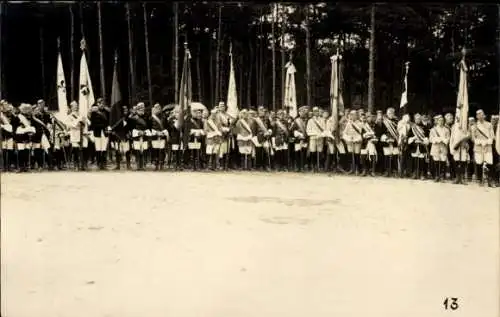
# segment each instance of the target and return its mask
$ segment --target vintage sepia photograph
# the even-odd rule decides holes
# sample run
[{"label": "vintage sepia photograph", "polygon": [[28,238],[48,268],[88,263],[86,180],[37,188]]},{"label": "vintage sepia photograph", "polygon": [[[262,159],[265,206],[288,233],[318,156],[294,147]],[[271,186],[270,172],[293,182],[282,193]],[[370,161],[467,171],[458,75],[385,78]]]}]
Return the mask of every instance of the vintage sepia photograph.
[{"label": "vintage sepia photograph", "polygon": [[0,1],[0,181],[1,317],[335,317],[500,317],[500,6],[493,3],[262,2],[160,1]]}]

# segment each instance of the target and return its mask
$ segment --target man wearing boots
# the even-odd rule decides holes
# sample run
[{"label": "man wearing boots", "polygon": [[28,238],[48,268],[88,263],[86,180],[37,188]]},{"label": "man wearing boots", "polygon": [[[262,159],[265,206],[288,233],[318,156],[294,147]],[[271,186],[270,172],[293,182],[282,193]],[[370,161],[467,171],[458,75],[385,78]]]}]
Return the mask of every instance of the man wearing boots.
[{"label": "man wearing boots", "polygon": [[290,131],[294,138],[294,165],[296,171],[304,171],[308,145],[307,138],[308,138],[306,128],[307,127],[308,113],[309,108],[307,106],[303,106],[298,109],[299,113],[299,117],[294,120],[290,129]]},{"label": "man wearing boots", "polygon": [[[483,184],[484,180],[483,177],[487,177],[488,187],[494,187],[493,182],[492,182],[495,175],[495,170],[493,167],[493,149],[494,131],[491,123],[486,121],[484,112],[480,108],[476,113],[477,122],[476,123],[475,128],[472,132],[472,137],[474,141],[474,159],[477,167],[479,178],[479,183]],[[486,175],[483,176],[482,170],[487,171]]]},{"label": "man wearing boots", "polygon": [[288,168],[288,146],[289,132],[287,126],[286,117],[286,113],[282,110],[277,110],[277,117],[273,125],[272,142],[275,153],[274,157],[277,170],[280,171],[286,171]]},{"label": "man wearing boots", "polygon": [[19,125],[15,131],[16,136],[15,137],[18,151],[19,169],[20,172],[27,172],[31,167],[31,143],[33,135],[36,133],[36,129],[32,124],[32,109],[31,105],[27,104],[21,104],[19,107],[20,113],[18,116],[19,121]]},{"label": "man wearing boots", "polygon": [[372,113],[367,113],[366,116],[361,116],[362,125],[363,141],[361,151],[361,164],[363,169],[362,176],[364,176],[368,174],[373,177],[375,176],[375,172],[377,160],[377,152],[376,145],[378,141],[374,129],[374,119]]},{"label": "man wearing boots", "polygon": [[91,124],[88,118],[80,115],[78,111],[78,104],[76,101],[72,101],[70,104],[71,111],[68,117],[68,124],[70,137],[70,141],[72,149],[72,153],[74,165],[75,170],[87,170],[88,152],[87,153],[88,146],[88,137],[89,135],[87,127]]},{"label": "man wearing boots", "polygon": [[109,125],[109,114],[104,106],[104,102],[102,98],[98,98],[96,104],[91,107],[90,119],[90,123],[89,130],[92,131],[92,137],[94,141],[96,154],[96,160],[97,166],[99,170],[106,170],[106,157],[108,142],[108,134],[111,129],[108,125]]},{"label": "man wearing boots", "polygon": [[337,134],[336,118],[332,114],[330,117],[328,111],[324,111],[324,117],[328,116],[326,120],[324,135],[325,139],[325,146],[326,148],[325,153],[326,153],[325,170],[327,172],[333,172],[336,170],[337,164],[336,138]]},{"label": "man wearing boots", "polygon": [[52,169],[51,158],[49,151],[51,147],[49,140],[51,132],[50,126],[47,126],[44,122],[44,116],[42,112],[42,107],[35,105],[33,107],[33,113],[31,117],[32,124],[35,128],[36,132],[32,137],[32,147],[34,156],[34,160],[32,163],[32,167],[33,169],[36,162],[39,171],[45,168],[45,163],[49,163],[49,168]]},{"label": "man wearing boots", "polygon": [[307,121],[307,125],[306,132],[309,137],[309,153],[308,164],[312,171],[320,172],[320,162],[323,162],[323,158],[322,156],[323,152],[324,140],[324,133],[326,126],[326,121],[320,116],[320,112],[318,107],[313,107],[312,112],[313,116]]},{"label": "man wearing boots", "polygon": [[123,155],[125,155],[126,161],[126,167],[129,171],[131,168],[131,161],[130,140],[130,136],[131,132],[130,127],[130,117],[129,110],[127,106],[122,106],[122,117],[112,128],[112,133],[114,137],[114,141],[112,144],[116,154],[115,153],[116,165],[115,170],[121,170],[121,163]]},{"label": "man wearing boots", "polygon": [[135,113],[131,118],[130,123],[131,125],[133,149],[135,154],[137,170],[141,171],[145,170],[145,154],[148,149],[148,143],[150,136],[151,138],[150,124],[149,120],[145,117],[145,106],[143,102],[139,102],[136,107]]},{"label": "man wearing boots", "polygon": [[394,108],[388,108],[386,112],[386,116],[383,116],[382,120],[385,128],[380,140],[383,144],[384,166],[385,171],[384,176],[390,177],[393,175],[393,171],[397,166],[397,157],[399,154],[398,143],[397,143],[399,136],[398,137],[397,125],[398,121],[395,115]]},{"label": "man wearing boots", "polygon": [[454,168],[456,177],[454,181],[455,184],[465,184],[467,169],[466,169],[469,158],[469,146],[468,141],[470,138],[470,132],[468,128],[468,121],[464,125],[460,121],[460,117],[457,117],[457,121],[452,125],[450,139],[450,152],[452,155],[452,159],[455,163]]},{"label": "man wearing boots", "polygon": [[168,131],[166,128],[167,124],[166,119],[163,114],[161,106],[158,103],[153,106],[152,110],[151,119],[151,136],[152,152],[152,156],[155,166],[155,170],[163,170],[165,159],[165,152],[166,144],[168,137]]},{"label": "man wearing boots", "polygon": [[408,133],[408,147],[412,161],[412,165],[413,179],[424,179],[425,155],[427,155],[427,146],[429,142],[425,132],[424,127],[422,123],[422,116],[417,113],[414,116],[414,122],[411,127]]},{"label": "man wearing boots", "polygon": [[266,109],[262,106],[258,106],[258,116],[254,118],[253,123],[252,130],[253,138],[253,142],[255,146],[256,162],[256,166],[258,169],[265,170],[269,171],[271,166],[270,164],[272,147],[271,146],[271,140],[272,132],[271,125],[269,119],[266,115]]},{"label": "man wearing boots", "polygon": [[229,154],[231,147],[231,140],[232,140],[230,132],[231,132],[231,125],[232,121],[230,116],[226,113],[226,107],[225,103],[221,101],[218,106],[217,121],[219,128],[222,133],[222,138],[219,149],[219,158],[221,161],[221,165],[222,169],[227,170],[229,165]]},{"label": "man wearing boots", "polygon": [[202,167],[200,166],[201,160],[201,147],[202,139],[205,135],[204,130],[202,119],[202,110],[201,109],[197,110],[193,110],[191,115],[186,123],[186,132],[189,136],[188,143],[188,147],[190,160],[190,164],[192,164],[192,169],[196,171]]},{"label": "man wearing boots", "polygon": [[0,117],[1,141],[2,157],[3,171],[9,171],[11,164],[15,161],[14,152],[14,140],[15,132],[17,128],[18,124],[18,119],[11,114],[10,106],[6,102],[2,100],[0,104]]},{"label": "man wearing boots", "polygon": [[252,140],[253,136],[250,121],[249,123],[248,112],[246,109],[242,109],[239,114],[239,118],[235,126],[236,137],[238,144],[238,148],[240,155],[241,166],[242,170],[250,170],[250,165],[253,145]]},{"label": "man wearing boots", "polygon": [[[456,164],[453,158],[453,153],[449,152],[448,151],[447,159],[448,165],[448,169],[447,167],[451,179],[455,179],[456,177]],[[450,132],[450,136],[451,134],[452,128],[454,124],[455,120],[454,119],[454,115],[451,113],[446,113],[444,117],[445,121],[445,126]]]},{"label": "man wearing boots", "polygon": [[204,130],[206,137],[206,154],[208,158],[208,169],[212,170],[216,170],[218,166],[218,157],[220,145],[222,141],[222,132],[220,131],[220,127],[217,122],[217,108],[211,109],[211,114],[205,122]]},{"label": "man wearing boots", "polygon": [[181,132],[182,126],[181,128],[180,112],[178,109],[174,109],[170,114],[167,120],[168,124],[168,129],[170,140],[170,160],[169,165],[173,167],[175,171],[182,169],[182,163],[183,165],[182,156],[182,149],[183,143],[181,139]]},{"label": "man wearing boots", "polygon": [[359,163],[362,141],[363,141],[362,132],[362,128],[361,123],[358,118],[358,111],[352,110],[349,115],[349,117],[342,135],[342,139],[346,142],[347,147],[347,151],[351,158],[351,170],[347,173],[358,175],[359,169]]},{"label": "man wearing boots", "polygon": [[433,118],[437,121],[436,126],[431,129],[430,133],[429,140],[431,144],[431,155],[435,164],[435,181],[438,182],[442,180],[445,170],[448,152],[448,148],[450,136],[450,131],[444,124],[444,119],[442,115],[438,115]]}]

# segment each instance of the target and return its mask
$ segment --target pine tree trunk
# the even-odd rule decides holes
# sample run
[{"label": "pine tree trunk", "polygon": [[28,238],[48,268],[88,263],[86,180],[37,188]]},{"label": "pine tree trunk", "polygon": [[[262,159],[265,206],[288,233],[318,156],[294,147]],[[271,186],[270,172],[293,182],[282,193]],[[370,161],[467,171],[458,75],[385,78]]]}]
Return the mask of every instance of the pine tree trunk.
[{"label": "pine tree trunk", "polygon": [[44,37],[43,25],[41,25],[39,30],[40,34],[40,61],[41,67],[42,87],[42,94],[41,94],[43,97],[45,101],[46,99],[46,92],[47,90],[45,76],[45,66]]},{"label": "pine tree trunk", "polygon": [[201,46],[200,41],[198,41],[197,50],[196,62],[197,82],[198,95],[198,99],[200,102],[204,102],[202,90],[202,82],[201,71],[200,62],[201,50]]},{"label": "pine tree trunk", "polygon": [[71,60],[70,69],[70,77],[71,95],[70,99],[75,101],[75,62],[74,45],[75,25],[74,8],[73,4],[69,4],[70,16],[70,29],[71,27],[70,34],[70,62]]},{"label": "pine tree trunk", "polygon": [[213,32],[210,36],[209,45],[209,74],[210,78],[209,85],[210,99],[213,109],[215,106],[215,92],[214,71],[214,66],[213,45],[214,47],[213,38]]},{"label": "pine tree trunk", "polygon": [[373,113],[374,103],[374,83],[375,67],[374,63],[375,55],[375,4],[371,4],[371,21],[370,32],[369,55],[369,70],[368,93],[368,112]]},{"label": "pine tree trunk", "polygon": [[178,31],[179,27],[178,14],[178,2],[174,2],[173,4],[174,16],[174,21],[173,25],[174,31],[174,96],[175,104],[179,104],[179,78],[178,80],[179,75],[178,73],[179,69],[178,64],[179,66],[179,36]]},{"label": "pine tree trunk", "polygon": [[312,103],[311,92],[311,81],[310,66],[311,62],[310,57],[311,59],[310,52],[310,42],[309,21],[309,8],[307,5],[306,10],[306,25],[305,29],[306,37],[306,84],[307,100],[307,104],[308,106],[312,106],[311,101]]},{"label": "pine tree trunk", "polygon": [[218,26],[217,37],[216,58],[216,66],[215,64],[216,70],[215,69],[216,75],[216,81],[215,86],[216,84],[215,93],[215,100],[214,107],[217,106],[220,100],[220,61],[221,39],[221,27],[222,29],[221,12],[222,6],[223,5],[219,4],[218,9]]},{"label": "pine tree trunk", "polygon": [[131,19],[130,6],[129,2],[126,2],[126,16],[127,20],[128,40],[129,63],[130,82],[129,99],[130,103],[130,107],[132,107],[136,99],[135,71],[134,57],[133,46],[133,41],[132,30]]},{"label": "pine tree trunk", "polygon": [[272,6],[272,11],[273,9],[272,16],[272,47],[271,45],[272,51],[272,103],[272,107],[273,111],[276,111],[276,64],[275,43],[275,19],[276,15],[275,14],[276,5],[275,2]]},{"label": "pine tree trunk", "polygon": [[[263,32],[263,20],[261,17],[260,24],[259,28],[260,26],[259,51],[259,81],[258,92],[259,96],[258,101],[258,105],[264,105],[264,97],[265,95],[264,88],[264,44],[265,44]],[[260,11],[260,16],[262,16],[263,12],[262,8]]]},{"label": "pine tree trunk", "polygon": [[[283,109],[284,105],[285,97],[285,78],[286,74],[285,67],[286,63],[285,48],[285,25],[284,20],[282,20],[281,27],[281,88],[280,90],[281,94],[281,98],[280,109]],[[284,19],[284,12],[282,11],[280,12],[282,19]]]},{"label": "pine tree trunk", "polygon": [[253,66],[251,66],[257,63],[254,63],[254,49],[252,41],[250,41],[249,44],[250,55],[249,56],[249,63],[247,81],[247,89],[246,93],[247,99],[247,107],[251,107],[252,105],[252,91],[253,71]]},{"label": "pine tree trunk", "polygon": [[[0,100],[3,99],[4,95],[4,81],[3,62],[2,55],[3,45],[3,41],[0,41]],[[3,38],[2,30],[3,18],[3,2],[0,2],[0,38]]]},{"label": "pine tree trunk", "polygon": [[101,2],[97,2],[98,20],[98,31],[99,43],[100,65],[100,75],[101,93],[101,97],[105,100],[106,100],[105,77],[104,62],[103,45],[102,24]]},{"label": "pine tree trunk", "polygon": [[151,74],[150,59],[149,44],[148,27],[148,23],[147,12],[146,3],[142,3],[143,8],[143,12],[145,41],[146,60],[147,76],[148,91],[149,101],[149,105],[153,107],[153,100],[152,87]]},{"label": "pine tree trunk", "polygon": [[241,109],[243,104],[244,84],[243,86],[244,71],[246,71],[245,67],[244,66],[244,58],[243,54],[240,54],[239,63],[240,64],[238,68],[236,69],[239,69],[239,79],[237,85],[237,89],[239,86],[239,92],[238,96],[239,104],[239,108]]}]

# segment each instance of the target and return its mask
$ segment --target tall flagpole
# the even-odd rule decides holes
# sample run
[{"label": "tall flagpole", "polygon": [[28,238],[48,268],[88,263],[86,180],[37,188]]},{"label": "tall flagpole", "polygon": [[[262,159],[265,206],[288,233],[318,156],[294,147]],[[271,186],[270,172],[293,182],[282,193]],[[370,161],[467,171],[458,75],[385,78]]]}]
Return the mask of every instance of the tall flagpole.
[{"label": "tall flagpole", "polygon": [[180,103],[179,102],[179,77],[178,73],[179,53],[179,41],[178,26],[179,22],[178,21],[178,2],[175,1],[173,4],[174,16],[174,22],[173,26],[174,30],[174,91],[175,95],[174,99],[176,104]]},{"label": "tall flagpole", "polygon": [[130,6],[129,2],[126,2],[126,14],[128,34],[128,44],[129,60],[130,86],[129,97],[130,107],[132,107],[135,100],[136,91],[135,80],[135,66],[133,60],[133,39],[132,32]]},{"label": "tall flagpole", "polygon": [[146,58],[147,76],[148,82],[148,86],[149,102],[151,108],[153,104],[152,87],[151,78],[150,57],[149,48],[148,27],[148,23],[147,14],[146,3],[143,3],[143,8],[144,26],[145,38]]},{"label": "tall flagpole", "polygon": [[[4,80],[3,63],[2,55],[3,45],[3,41],[0,41],[0,100],[3,98],[4,94],[4,83],[3,78]],[[0,37],[1,39],[3,35],[2,31],[3,17],[3,7],[4,3],[0,1]]]},{"label": "tall flagpole", "polygon": [[276,111],[276,65],[275,44],[275,29],[276,7],[276,3],[273,3],[272,8],[272,44],[271,49],[272,47],[272,101],[272,107],[273,111]]},{"label": "tall flagpole", "polygon": [[310,108],[312,106],[311,104],[312,100],[311,95],[311,84],[310,63],[310,42],[309,21],[309,3],[306,8],[306,29],[305,27],[306,35],[306,84],[307,100],[307,104]]},{"label": "tall flagpole", "polygon": [[220,89],[220,61],[221,39],[221,23],[222,25],[221,16],[221,12],[222,6],[220,3],[218,6],[218,26],[217,37],[216,58],[216,81],[215,98],[215,102],[214,107],[218,105],[220,96],[219,97]]},{"label": "tall flagpole", "polygon": [[285,31],[284,10],[282,6],[280,4],[280,15],[282,20],[281,23],[281,96],[281,107],[279,108],[283,107],[285,98],[285,63],[286,65],[285,56]]},{"label": "tall flagpole", "polygon": [[41,21],[42,25],[40,25],[39,33],[40,39],[40,63],[41,67],[42,87],[42,95],[44,100],[46,100],[46,88],[45,67],[44,40],[43,21],[42,23]]},{"label": "tall flagpole", "polygon": [[100,74],[101,94],[102,99],[103,97],[104,102],[106,101],[105,76],[104,63],[103,44],[102,25],[102,21],[101,2],[99,1],[97,2],[98,16],[98,34],[99,38],[100,56]]}]

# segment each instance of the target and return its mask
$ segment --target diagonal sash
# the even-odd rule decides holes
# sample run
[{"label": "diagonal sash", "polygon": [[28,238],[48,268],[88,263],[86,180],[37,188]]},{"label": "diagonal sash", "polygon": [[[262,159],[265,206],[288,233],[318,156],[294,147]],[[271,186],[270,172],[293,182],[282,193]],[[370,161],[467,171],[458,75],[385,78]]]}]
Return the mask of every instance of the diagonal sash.
[{"label": "diagonal sash", "polygon": [[386,117],[384,117],[383,120],[383,122],[386,127],[394,140],[398,140],[398,135],[397,130],[394,123]]},{"label": "diagonal sash", "polygon": [[256,121],[259,127],[262,131],[262,132],[267,133],[267,129],[268,130],[265,126],[261,119],[258,117],[257,116]]},{"label": "diagonal sash", "polygon": [[355,122],[351,121],[353,122],[350,122],[351,126],[356,133],[360,136],[362,136],[362,134],[360,130],[358,128]]},{"label": "diagonal sash", "polygon": [[220,135],[221,133],[216,125],[213,121],[212,119],[208,119],[207,122],[208,124],[214,132],[218,132]]},{"label": "diagonal sash", "polygon": [[413,134],[420,140],[418,141],[423,141],[425,139],[425,135],[423,129],[419,126],[416,124],[412,124],[411,127]]},{"label": "diagonal sash", "polygon": [[324,131],[324,130],[316,120],[314,117],[312,120],[317,128],[319,129],[322,134]]},{"label": "diagonal sash", "polygon": [[147,126],[146,121],[142,118],[140,116],[136,116],[135,119],[136,121],[140,123],[144,126]]},{"label": "diagonal sash", "polygon": [[279,128],[286,134],[288,134],[288,130],[286,128],[280,120],[276,120],[276,123]]},{"label": "diagonal sash", "polygon": [[161,121],[157,116],[153,114],[152,117],[159,125],[162,131],[163,129],[164,131],[164,129],[163,125]]},{"label": "diagonal sash", "polygon": [[307,135],[305,128],[304,123],[303,123],[301,118],[297,118],[296,120],[295,118],[295,122],[296,122],[298,126],[301,131],[302,135],[303,133],[305,137],[306,133]]},{"label": "diagonal sash", "polygon": [[489,139],[489,137],[483,132],[485,131],[483,131],[479,128],[480,127],[476,125],[476,129],[484,138]]},{"label": "diagonal sash", "polygon": [[244,129],[247,130],[248,133],[251,134],[252,134],[251,128],[249,126],[247,122],[243,119],[241,119],[240,122]]}]

